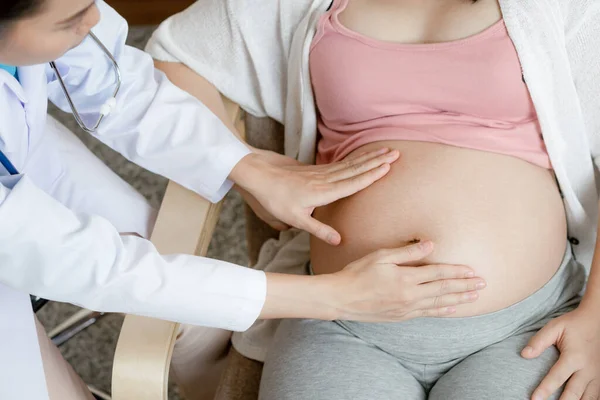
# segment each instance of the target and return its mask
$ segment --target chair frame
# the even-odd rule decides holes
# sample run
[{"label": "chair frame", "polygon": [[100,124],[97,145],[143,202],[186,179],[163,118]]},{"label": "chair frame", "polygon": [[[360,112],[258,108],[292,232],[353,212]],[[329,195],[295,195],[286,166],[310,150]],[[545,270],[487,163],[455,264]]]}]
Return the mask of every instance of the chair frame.
[{"label": "chair frame", "polygon": [[[112,377],[112,400],[130,400],[134,399],[155,400],[167,400],[170,364],[177,335],[179,331],[179,324],[167,321],[131,315],[127,315],[123,324],[117,345],[114,361]],[[205,257],[222,208],[222,203],[213,204],[195,193],[171,181],[168,185],[151,238],[152,242],[161,254],[191,254]],[[223,101],[229,118],[243,139],[245,139],[245,127],[244,114],[238,105],[223,97]]]}]

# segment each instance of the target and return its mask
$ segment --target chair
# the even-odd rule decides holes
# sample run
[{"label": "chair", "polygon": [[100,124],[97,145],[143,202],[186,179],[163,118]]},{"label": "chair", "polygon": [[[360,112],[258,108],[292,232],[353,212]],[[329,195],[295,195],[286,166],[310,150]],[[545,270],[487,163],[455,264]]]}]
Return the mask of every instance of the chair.
[{"label": "chair", "polygon": [[[125,319],[118,342],[114,362],[112,382],[112,400],[167,400],[168,380],[171,357],[178,330],[178,324],[171,322],[129,315]],[[205,255],[220,213],[221,204],[213,204],[171,181],[167,189],[151,239],[160,252]],[[215,400],[256,400],[263,364],[245,358],[232,349]],[[248,115],[245,119],[240,107],[224,98],[225,107],[238,132],[254,147],[283,152],[283,127],[270,119],[258,119]],[[261,245],[268,239],[277,236],[277,232],[258,219],[250,209],[246,206],[247,232],[250,264],[255,265]]]}]

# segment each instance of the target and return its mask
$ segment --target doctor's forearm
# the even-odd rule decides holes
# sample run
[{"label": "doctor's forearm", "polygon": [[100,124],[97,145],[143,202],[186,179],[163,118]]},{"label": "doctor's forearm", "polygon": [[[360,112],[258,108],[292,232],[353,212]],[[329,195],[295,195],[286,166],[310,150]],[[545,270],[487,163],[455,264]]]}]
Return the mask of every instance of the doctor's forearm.
[{"label": "doctor's forearm", "polygon": [[265,303],[259,318],[263,319],[302,318],[326,320],[334,320],[340,316],[336,303],[336,289],[335,278],[331,275],[309,276],[267,273],[267,295]]}]

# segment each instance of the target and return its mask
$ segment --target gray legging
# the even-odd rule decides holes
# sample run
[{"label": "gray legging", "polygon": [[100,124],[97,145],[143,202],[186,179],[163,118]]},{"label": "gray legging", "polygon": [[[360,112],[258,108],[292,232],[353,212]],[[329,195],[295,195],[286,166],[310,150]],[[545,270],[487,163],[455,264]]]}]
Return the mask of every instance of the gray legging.
[{"label": "gray legging", "polygon": [[530,338],[550,320],[575,308],[580,299],[578,294],[584,285],[585,273],[583,266],[573,260],[568,247],[563,263],[555,275],[547,284],[525,300],[500,311],[480,316],[463,318],[418,319],[400,323],[374,324],[340,321],[290,320],[282,321],[266,360],[260,392],[260,400],[420,400],[424,399],[437,400],[527,400],[558,357],[558,351],[553,347],[535,360],[521,358],[520,353]]}]

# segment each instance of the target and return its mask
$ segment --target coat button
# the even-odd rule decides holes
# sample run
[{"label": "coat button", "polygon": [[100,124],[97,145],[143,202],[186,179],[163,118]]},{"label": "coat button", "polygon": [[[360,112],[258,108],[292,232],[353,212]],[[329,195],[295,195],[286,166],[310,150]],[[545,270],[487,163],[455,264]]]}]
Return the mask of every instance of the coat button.
[{"label": "coat button", "polygon": [[572,238],[569,238],[569,242],[573,245],[579,245],[580,243],[578,239],[574,237],[570,237]]}]

